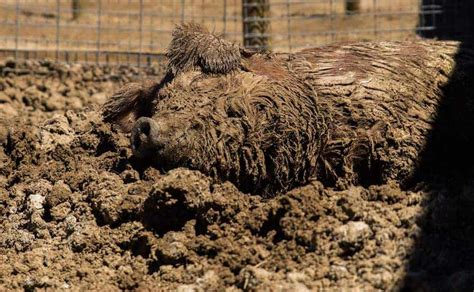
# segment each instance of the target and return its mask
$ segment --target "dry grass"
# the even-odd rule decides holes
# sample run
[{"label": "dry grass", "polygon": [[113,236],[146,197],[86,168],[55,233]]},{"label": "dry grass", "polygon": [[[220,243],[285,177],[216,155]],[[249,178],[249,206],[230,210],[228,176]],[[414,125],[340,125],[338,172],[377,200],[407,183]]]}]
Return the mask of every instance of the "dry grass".
[{"label": "dry grass", "polygon": [[[144,0],[144,8],[142,12],[142,27],[140,31],[140,8],[138,0],[103,0],[101,5],[100,30],[98,28],[98,1],[82,0],[84,4],[84,12],[78,20],[72,21],[71,0],[61,0],[59,11],[54,0],[21,0],[17,19],[15,0],[0,0],[0,29],[1,49],[14,49],[18,41],[18,49],[35,50],[82,50],[125,51],[158,53],[163,52],[170,40],[170,32],[176,23],[183,21],[193,21],[203,24],[216,32],[225,33],[226,38],[241,42],[242,34],[241,0],[227,0],[226,9],[223,1],[209,0],[185,0],[182,7],[182,0]],[[271,35],[272,45],[275,50],[293,50],[308,46],[314,46],[337,42],[382,39],[400,40],[415,36],[415,30],[418,20],[418,0],[377,0],[374,8],[374,0],[362,0],[360,14],[346,15],[343,0],[325,0],[299,1],[271,0]],[[15,37],[17,31],[19,36],[17,41]]]}]

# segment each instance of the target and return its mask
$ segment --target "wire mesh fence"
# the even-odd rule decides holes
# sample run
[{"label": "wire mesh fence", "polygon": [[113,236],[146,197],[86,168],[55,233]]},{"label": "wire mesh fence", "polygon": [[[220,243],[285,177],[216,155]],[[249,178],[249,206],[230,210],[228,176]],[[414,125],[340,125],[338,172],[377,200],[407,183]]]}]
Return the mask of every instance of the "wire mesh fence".
[{"label": "wire mesh fence", "polygon": [[175,24],[186,21],[196,21],[224,34],[233,41],[239,37],[241,28],[239,6],[237,0],[215,1],[193,0],[115,0],[88,1],[84,0],[1,0],[0,5],[0,35],[1,49],[20,58],[24,57],[47,56],[54,58],[75,61],[94,62],[141,63],[151,58],[156,59],[165,49],[170,39],[171,31]]},{"label": "wire mesh fence", "polygon": [[461,41],[472,46],[474,39],[474,1],[470,0],[422,0],[421,3],[422,11],[427,11],[428,13],[421,14],[419,26],[429,28],[421,31],[420,32],[421,37],[456,40]]},{"label": "wire mesh fence", "polygon": [[[200,23],[229,40],[242,43],[249,47],[263,48],[268,47],[275,51],[293,51],[308,47],[324,45],[338,42],[376,40],[403,40],[420,36],[435,37],[442,35],[441,26],[447,27],[453,23],[445,15],[459,19],[460,11],[472,10],[472,1],[452,0],[218,0],[17,0],[0,0],[0,55],[21,58],[50,58],[72,62],[127,63],[141,65],[161,61],[175,24],[190,21]],[[472,37],[467,14],[465,24],[456,24],[456,32],[466,38]]]}]

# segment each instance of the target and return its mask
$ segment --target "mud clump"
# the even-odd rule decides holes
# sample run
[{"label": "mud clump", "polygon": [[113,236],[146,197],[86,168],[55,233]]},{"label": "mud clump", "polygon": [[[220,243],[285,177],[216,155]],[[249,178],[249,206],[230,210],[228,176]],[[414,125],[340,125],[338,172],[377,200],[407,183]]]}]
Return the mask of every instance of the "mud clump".
[{"label": "mud clump", "polygon": [[[48,62],[14,63],[10,62],[1,64],[2,91],[18,115],[0,118],[0,290],[119,289],[151,290],[156,289],[205,290],[230,289],[257,290],[378,289],[394,289],[402,287],[471,289],[474,252],[472,248],[472,208],[474,203],[472,184],[459,185],[453,190],[441,181],[438,185],[421,183],[408,190],[402,190],[397,183],[329,188],[317,181],[270,198],[246,194],[229,182],[219,182],[197,171],[180,168],[163,173],[132,156],[128,135],[103,121],[95,109],[102,100],[96,96],[109,96],[124,83],[132,80],[161,78],[151,69],[137,72],[131,69],[57,64]],[[61,96],[57,108],[45,106],[46,100],[57,94]],[[88,92],[92,88],[97,91],[80,97],[69,92]],[[91,109],[78,109],[74,97]]]}]

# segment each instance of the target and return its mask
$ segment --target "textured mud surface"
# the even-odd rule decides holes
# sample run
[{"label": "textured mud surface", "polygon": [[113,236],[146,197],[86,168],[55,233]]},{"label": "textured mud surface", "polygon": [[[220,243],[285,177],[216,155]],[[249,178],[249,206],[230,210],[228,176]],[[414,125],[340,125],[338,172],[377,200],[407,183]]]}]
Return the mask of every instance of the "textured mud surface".
[{"label": "textured mud surface", "polygon": [[133,158],[129,146],[129,137],[102,122],[96,110],[98,105],[124,82],[145,77],[158,78],[159,67],[140,72],[127,68],[86,67],[47,63],[26,63],[2,62],[0,69],[0,290],[11,289],[133,289],[180,288],[184,291],[218,289],[263,289],[288,290],[352,288],[366,289],[474,289],[474,197],[473,182],[441,181],[436,184],[425,182],[403,191],[397,184],[331,189],[316,181],[271,199],[241,193],[230,183],[217,184],[198,172],[182,169],[161,173]]}]

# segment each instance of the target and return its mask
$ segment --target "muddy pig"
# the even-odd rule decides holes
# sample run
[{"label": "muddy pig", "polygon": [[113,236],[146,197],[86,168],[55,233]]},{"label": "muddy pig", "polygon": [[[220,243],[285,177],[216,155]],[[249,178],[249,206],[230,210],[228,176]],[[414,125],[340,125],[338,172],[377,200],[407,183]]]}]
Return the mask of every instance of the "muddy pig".
[{"label": "muddy pig", "polygon": [[306,49],[296,53],[275,53],[264,51],[250,51],[223,39],[194,24],[183,24],[175,29],[167,52],[168,68],[163,80],[128,84],[111,97],[103,108],[104,120],[120,125],[125,132],[131,132],[131,143],[134,155],[154,162],[163,169],[185,167],[198,170],[221,181],[229,180],[245,192],[271,195],[317,179],[329,185],[342,187],[349,184],[373,184],[390,181],[404,182],[411,179],[426,159],[430,143],[449,133],[450,144],[472,145],[472,134],[466,134],[466,129],[472,129],[472,97],[474,52],[461,48],[458,42],[422,41],[354,43]]}]

